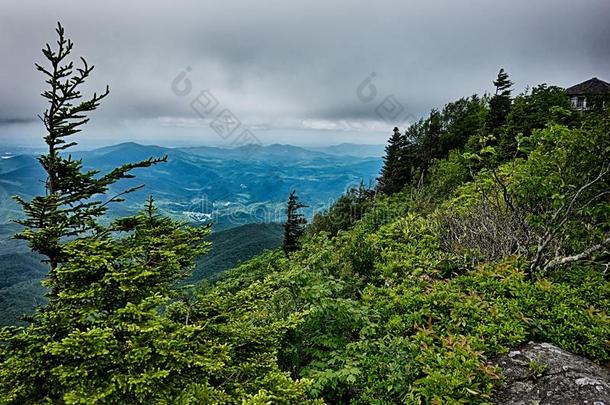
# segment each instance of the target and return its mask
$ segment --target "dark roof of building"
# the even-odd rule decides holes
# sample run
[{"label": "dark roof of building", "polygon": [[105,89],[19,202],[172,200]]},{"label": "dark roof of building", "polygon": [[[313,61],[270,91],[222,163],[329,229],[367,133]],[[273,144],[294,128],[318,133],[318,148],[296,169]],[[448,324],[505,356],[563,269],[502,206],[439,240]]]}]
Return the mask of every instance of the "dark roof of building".
[{"label": "dark roof of building", "polygon": [[586,81],[566,89],[567,94],[571,96],[575,95],[592,94],[601,94],[610,92],[610,84],[595,77]]}]

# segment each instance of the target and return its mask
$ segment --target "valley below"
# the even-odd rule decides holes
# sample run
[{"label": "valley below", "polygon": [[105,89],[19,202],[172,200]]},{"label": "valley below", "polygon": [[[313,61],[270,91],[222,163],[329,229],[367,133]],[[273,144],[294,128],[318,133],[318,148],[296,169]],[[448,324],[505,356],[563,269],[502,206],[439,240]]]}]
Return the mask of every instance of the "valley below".
[{"label": "valley below", "polygon": [[[143,188],[125,196],[125,201],[115,205],[110,204],[106,222],[122,216],[133,215],[142,209],[147,198],[152,195],[161,213],[175,219],[200,226],[211,225],[213,231],[208,239],[212,244],[211,251],[198,260],[194,272],[183,284],[196,284],[204,280],[214,280],[225,270],[232,268],[264,251],[277,248],[282,242],[282,223],[285,219],[285,204],[288,194],[296,189],[307,206],[304,211],[310,220],[316,212],[325,211],[349,186],[373,182],[381,166],[381,158],[377,155],[384,150],[378,146],[348,144],[310,150],[290,145],[271,145],[260,149],[253,153],[246,148],[228,149],[211,147],[171,148],[125,143],[93,150],[72,153],[73,158],[82,159],[85,166],[98,169],[104,173],[119,165],[152,157],[168,156],[167,163],[157,165],[147,170],[137,170],[135,178],[121,181],[103,198],[108,199],[126,189],[143,184]],[[10,221],[21,217],[22,213],[12,198],[15,194],[27,199],[44,192],[44,173],[32,150],[19,150],[12,152],[6,149],[0,160],[0,263],[4,264],[0,283],[0,304],[3,310],[0,316],[0,324],[7,325],[18,323],[21,316],[32,313],[34,308],[45,303],[45,290],[40,283],[48,271],[48,265],[41,262],[42,258],[30,251],[24,242],[11,239],[21,228]]]}]

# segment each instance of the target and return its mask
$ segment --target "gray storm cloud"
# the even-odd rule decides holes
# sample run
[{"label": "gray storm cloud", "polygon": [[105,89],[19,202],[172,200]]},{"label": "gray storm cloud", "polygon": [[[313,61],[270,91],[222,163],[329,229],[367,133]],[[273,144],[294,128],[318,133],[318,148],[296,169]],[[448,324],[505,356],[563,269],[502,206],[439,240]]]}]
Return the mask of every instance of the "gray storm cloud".
[{"label": "gray storm cloud", "polygon": [[[505,2],[487,0],[431,1],[219,1],[111,1],[97,2],[55,1],[36,4],[3,0],[0,18],[0,141],[18,143],[39,135],[41,128],[33,119],[44,107],[38,93],[44,88],[43,77],[33,69],[33,63],[42,61],[41,46],[54,39],[54,25],[60,20],[75,43],[75,55],[83,55],[97,67],[87,89],[93,91],[109,84],[112,94],[93,118],[91,130],[98,144],[129,140],[163,143],[222,143],[188,105],[197,92],[208,89],[224,108],[230,109],[243,124],[252,127],[264,142],[325,143],[344,141],[383,143],[394,122],[382,119],[375,107],[386,97],[392,96],[405,110],[395,122],[425,115],[429,109],[459,97],[491,90],[491,81],[501,66],[507,69],[520,90],[543,82],[565,86],[596,76],[610,80],[610,2],[603,0],[520,0]],[[172,92],[172,80],[189,66],[193,92],[184,98]],[[367,103],[357,96],[358,85],[373,73],[376,98]]]}]

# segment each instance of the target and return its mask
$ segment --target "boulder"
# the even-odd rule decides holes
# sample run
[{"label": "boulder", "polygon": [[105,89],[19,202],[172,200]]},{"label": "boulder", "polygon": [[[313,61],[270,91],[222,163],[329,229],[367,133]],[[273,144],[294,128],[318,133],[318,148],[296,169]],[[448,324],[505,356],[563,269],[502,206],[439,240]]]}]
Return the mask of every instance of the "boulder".
[{"label": "boulder", "polygon": [[494,403],[510,405],[547,405],[565,404],[610,405],[610,370],[596,364],[585,358],[572,354],[547,343],[530,343],[510,352],[496,361],[506,379],[494,396]]}]

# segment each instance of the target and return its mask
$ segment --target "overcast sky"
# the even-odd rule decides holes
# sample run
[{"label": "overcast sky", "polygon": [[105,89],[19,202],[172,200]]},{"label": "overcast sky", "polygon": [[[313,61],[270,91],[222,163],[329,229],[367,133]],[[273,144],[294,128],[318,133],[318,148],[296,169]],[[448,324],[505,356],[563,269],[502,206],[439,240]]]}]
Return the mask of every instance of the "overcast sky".
[{"label": "overcast sky", "polygon": [[[75,43],[74,56],[83,56],[96,67],[86,90],[102,89],[108,83],[112,91],[77,141],[88,147],[130,141],[171,146],[192,145],[231,145],[246,128],[264,144],[276,142],[305,145],[347,142],[384,144],[394,125],[404,125],[435,107],[460,97],[492,90],[492,80],[501,66],[510,73],[518,91],[543,82],[567,87],[595,76],[610,81],[610,0],[435,0],[365,1],[327,0],[291,1],[240,0],[146,1],[106,0],[101,2],[0,0],[0,143],[12,145],[37,142],[45,132],[34,116],[45,109],[39,94],[44,88],[43,77],[34,68],[34,62],[44,62],[40,50],[44,43],[55,40],[54,24],[60,20]],[[229,110],[241,125],[232,132],[218,134],[210,125],[217,115]]]}]

